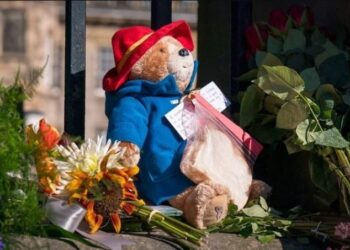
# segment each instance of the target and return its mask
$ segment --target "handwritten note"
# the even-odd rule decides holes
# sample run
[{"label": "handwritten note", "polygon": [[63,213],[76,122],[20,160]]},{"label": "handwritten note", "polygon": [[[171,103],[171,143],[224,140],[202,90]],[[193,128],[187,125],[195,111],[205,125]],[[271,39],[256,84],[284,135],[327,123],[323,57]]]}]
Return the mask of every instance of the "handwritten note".
[{"label": "handwritten note", "polygon": [[[195,115],[193,115],[193,111],[189,106],[185,106],[184,102],[182,102],[164,116],[166,117],[182,138],[182,139],[186,140],[195,130],[196,126]],[[209,83],[199,90],[201,96],[215,108],[220,112],[227,108],[230,104],[230,103],[218,87],[213,81]]]}]

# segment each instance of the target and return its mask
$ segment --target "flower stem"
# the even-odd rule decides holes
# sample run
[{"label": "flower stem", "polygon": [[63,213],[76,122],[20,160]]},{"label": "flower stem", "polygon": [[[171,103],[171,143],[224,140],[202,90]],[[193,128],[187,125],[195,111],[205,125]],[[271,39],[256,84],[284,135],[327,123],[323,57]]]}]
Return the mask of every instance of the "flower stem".
[{"label": "flower stem", "polygon": [[201,245],[201,241],[202,237],[206,236],[207,234],[200,230],[194,228],[180,221],[170,217],[162,214],[159,212],[154,213],[152,217],[148,218],[153,210],[145,206],[138,206],[134,213],[135,215],[139,216],[144,220],[150,221],[149,223],[154,225],[165,231],[165,232],[178,238],[187,240],[197,245]]},{"label": "flower stem", "polygon": [[323,131],[323,129],[320,123],[319,122],[319,121],[316,114],[314,112],[309,102],[305,96],[299,93],[298,94],[298,95],[304,102],[308,107],[314,119],[317,124],[318,128],[319,126],[320,131]]}]

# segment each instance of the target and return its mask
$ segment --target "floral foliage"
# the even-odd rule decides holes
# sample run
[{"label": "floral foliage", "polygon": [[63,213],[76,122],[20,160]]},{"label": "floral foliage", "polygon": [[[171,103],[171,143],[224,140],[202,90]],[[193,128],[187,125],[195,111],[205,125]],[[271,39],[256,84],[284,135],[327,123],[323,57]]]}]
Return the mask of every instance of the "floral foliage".
[{"label": "floral foliage", "polygon": [[[239,121],[241,126],[247,130],[257,139],[266,145],[273,145],[283,142],[289,154],[308,151],[311,155],[308,165],[311,181],[319,192],[317,198],[326,207],[330,207],[336,201],[339,205],[339,210],[350,215],[350,156],[349,141],[350,115],[349,111],[350,105],[350,81],[349,48],[346,44],[346,34],[340,31],[337,37],[327,37],[323,31],[315,25],[313,13],[308,7],[296,5],[289,8],[287,12],[281,9],[272,11],[267,23],[258,23],[251,26],[263,25],[267,27],[268,35],[260,36],[261,40],[256,40],[256,35],[246,34],[247,42],[247,54],[256,51],[248,58],[251,70],[241,76],[239,80],[252,83],[238,97],[240,104]],[[248,26],[247,31],[252,29]],[[256,42],[253,47],[252,41]]]},{"label": "floral foliage", "polygon": [[41,222],[45,218],[40,207],[36,183],[31,181],[31,167],[33,163],[32,147],[25,143],[24,122],[21,113],[22,105],[27,96],[18,72],[13,84],[7,85],[0,81],[0,231],[2,239],[6,244],[8,241],[8,235],[12,233],[24,233],[39,232]]}]

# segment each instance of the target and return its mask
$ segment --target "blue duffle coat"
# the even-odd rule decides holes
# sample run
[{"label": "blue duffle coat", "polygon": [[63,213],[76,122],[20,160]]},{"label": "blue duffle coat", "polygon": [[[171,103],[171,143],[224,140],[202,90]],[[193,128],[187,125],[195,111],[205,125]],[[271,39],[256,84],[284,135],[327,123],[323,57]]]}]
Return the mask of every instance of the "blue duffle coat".
[{"label": "blue duffle coat", "polygon": [[[169,75],[159,82],[154,82],[142,80],[133,80],[126,82],[119,90],[112,92],[106,92],[106,114],[109,120],[107,137],[113,141],[126,141],[136,144],[141,150],[141,159],[139,163],[140,171],[138,178],[135,182],[139,192],[140,197],[153,204],[159,204],[169,199],[182,192],[190,186],[194,185],[187,177],[182,174],[179,167],[186,143],[178,134],[164,115],[177,105],[184,94],[178,88],[173,75]],[[197,71],[197,63],[195,63],[195,67],[190,84],[186,90],[189,91],[191,87]]]}]

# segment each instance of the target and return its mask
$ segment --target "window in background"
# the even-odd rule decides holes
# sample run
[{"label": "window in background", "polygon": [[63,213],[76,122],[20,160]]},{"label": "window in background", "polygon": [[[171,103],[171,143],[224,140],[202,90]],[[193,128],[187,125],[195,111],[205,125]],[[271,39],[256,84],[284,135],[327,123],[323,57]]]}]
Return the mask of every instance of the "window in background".
[{"label": "window in background", "polygon": [[107,71],[114,67],[114,61],[112,49],[108,47],[100,47],[98,51],[98,70],[96,82],[96,89],[101,89],[102,87],[102,81],[103,77]]},{"label": "window in background", "polygon": [[2,25],[2,35],[1,33],[2,41],[2,50],[3,54],[8,53],[23,54],[25,51],[25,24],[24,11],[22,10],[11,9],[7,10],[2,10],[0,17],[0,25]]}]

